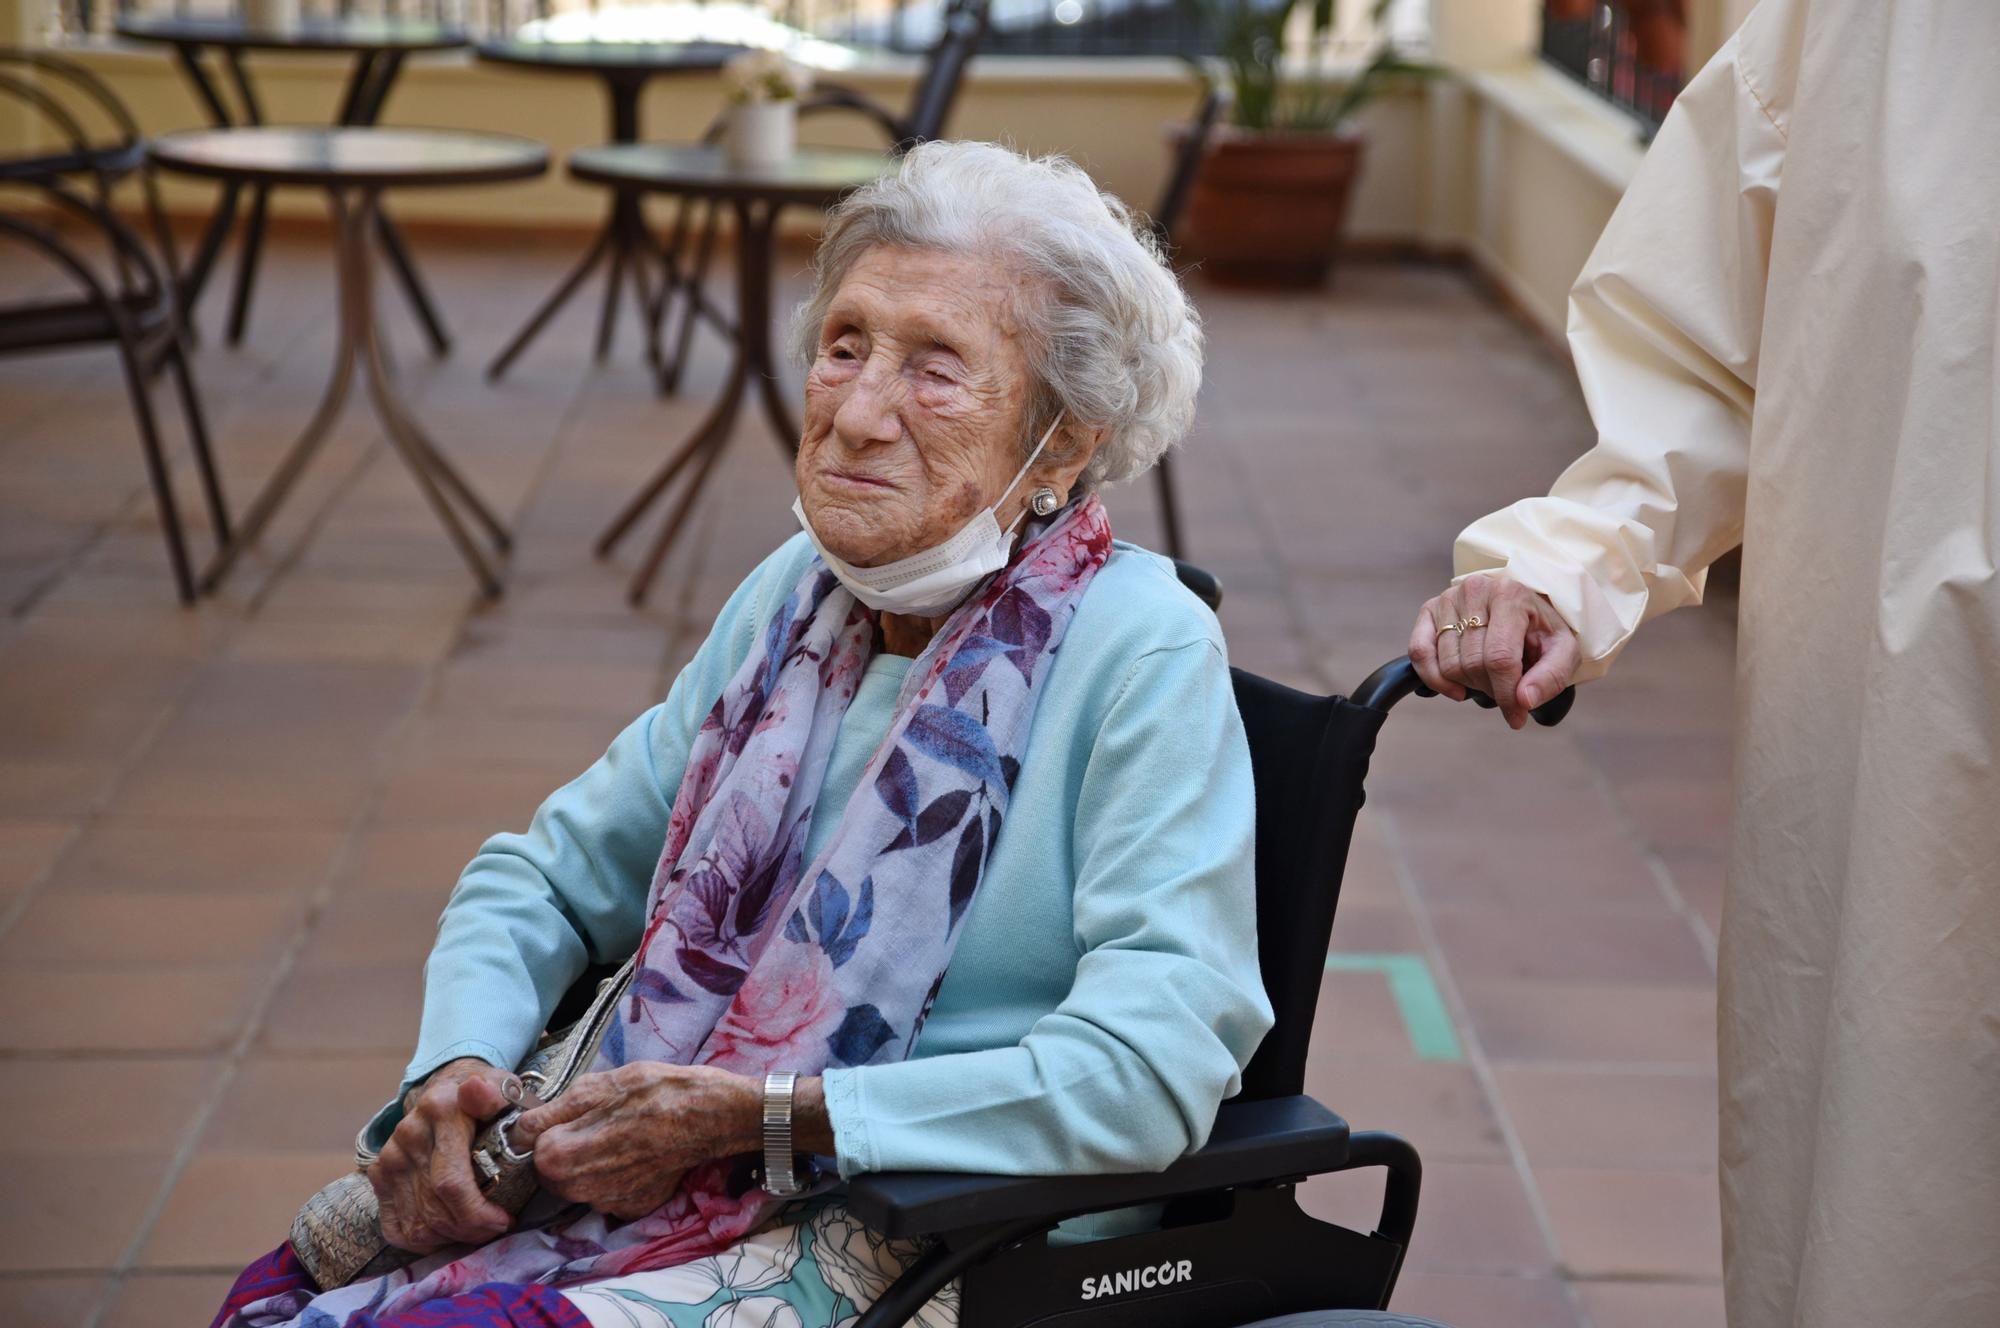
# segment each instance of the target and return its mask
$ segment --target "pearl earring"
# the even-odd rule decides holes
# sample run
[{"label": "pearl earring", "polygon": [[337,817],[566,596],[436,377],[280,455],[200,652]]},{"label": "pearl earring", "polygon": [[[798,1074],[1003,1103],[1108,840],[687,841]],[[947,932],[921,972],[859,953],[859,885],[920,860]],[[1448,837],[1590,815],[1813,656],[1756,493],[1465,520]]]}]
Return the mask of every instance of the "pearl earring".
[{"label": "pearl earring", "polygon": [[1047,517],[1056,511],[1061,505],[1061,500],[1054,490],[1048,487],[1042,487],[1033,494],[1030,501],[1031,510],[1039,517]]}]

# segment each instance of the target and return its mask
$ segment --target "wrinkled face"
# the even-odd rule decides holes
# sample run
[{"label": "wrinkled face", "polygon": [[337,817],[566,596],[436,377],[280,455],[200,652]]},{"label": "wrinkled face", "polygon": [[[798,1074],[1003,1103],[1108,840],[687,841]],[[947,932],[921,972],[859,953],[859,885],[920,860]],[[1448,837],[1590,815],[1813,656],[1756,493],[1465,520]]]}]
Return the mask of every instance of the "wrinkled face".
[{"label": "wrinkled face", "polygon": [[[880,245],[863,253],[841,281],[818,333],[818,350],[806,382],[805,417],[795,473],[803,505],[818,537],[842,560],[863,567],[893,562],[941,542],[1001,495],[1025,455],[1031,380],[1021,312],[1040,294],[1008,267],[986,259]],[[1050,482],[1064,495],[1082,464],[1040,465],[1011,492],[996,514],[1005,529],[1039,483]]]}]

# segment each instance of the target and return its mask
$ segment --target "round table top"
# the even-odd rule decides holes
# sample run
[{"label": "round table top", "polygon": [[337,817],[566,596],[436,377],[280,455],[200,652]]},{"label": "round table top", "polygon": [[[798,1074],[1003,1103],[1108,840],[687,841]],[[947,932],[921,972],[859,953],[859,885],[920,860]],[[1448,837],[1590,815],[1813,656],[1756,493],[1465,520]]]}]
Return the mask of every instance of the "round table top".
[{"label": "round table top", "polygon": [[466,46],[469,40],[463,30],[432,22],[383,17],[305,18],[289,25],[253,26],[238,17],[133,16],[117,19],[116,34],[134,40],[240,49],[364,53],[450,50]]},{"label": "round table top", "polygon": [[785,162],[764,166],[741,166],[730,161],[720,147],[653,143],[607,145],[577,150],[568,157],[569,174],[581,180],[644,192],[651,189],[805,205],[823,205],[896,169],[895,159],[879,152],[800,148]]},{"label": "round table top", "polygon": [[729,60],[751,48],[731,43],[703,41],[682,42],[652,41],[583,41],[510,39],[479,42],[474,49],[479,58],[490,62],[576,73],[611,72],[701,72],[721,69]]},{"label": "round table top", "polygon": [[153,139],[148,150],[161,167],[183,173],[220,179],[279,184],[372,187],[432,187],[498,182],[539,176],[548,166],[548,148],[532,140],[490,132],[415,128],[258,126],[172,132]]}]

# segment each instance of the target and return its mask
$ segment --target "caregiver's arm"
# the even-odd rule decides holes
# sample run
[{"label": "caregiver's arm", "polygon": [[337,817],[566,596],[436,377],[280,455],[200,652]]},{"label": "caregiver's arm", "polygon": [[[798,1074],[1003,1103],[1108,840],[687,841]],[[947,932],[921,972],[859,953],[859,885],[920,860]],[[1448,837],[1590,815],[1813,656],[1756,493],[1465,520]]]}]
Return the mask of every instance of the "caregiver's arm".
[{"label": "caregiver's arm", "polygon": [[1075,829],[1075,941],[1082,954],[1072,990],[1017,1046],[827,1072],[821,1083],[842,1174],[918,1169],[1024,1174],[1158,1170],[1206,1140],[1220,1102],[1237,1089],[1240,1073],[1273,1020],[1258,973],[1254,889],[1254,808],[1248,750],[1222,652],[1204,640],[1145,654],[1130,668],[1097,734],[1080,786]]},{"label": "caregiver's arm", "polygon": [[[1518,605],[1493,613],[1491,576],[1467,590],[1465,577],[1492,571],[1544,597],[1580,640],[1577,681],[1601,676],[1641,622],[1700,599],[1708,566],[1741,540],[1770,240],[1785,149],[1784,113],[1790,88],[1788,38],[1755,15],[1682,92],[1572,291],[1567,337],[1600,442],[1562,474],[1549,496],[1524,500],[1474,523],[1459,536],[1454,555],[1459,584],[1426,606],[1413,633],[1411,655],[1427,684],[1458,697],[1460,682],[1496,695],[1518,727],[1528,707],[1552,698],[1570,678],[1539,678],[1527,705],[1512,706],[1531,609]],[[1438,626],[1475,614],[1497,626],[1444,639],[1441,656],[1434,648]]]}]

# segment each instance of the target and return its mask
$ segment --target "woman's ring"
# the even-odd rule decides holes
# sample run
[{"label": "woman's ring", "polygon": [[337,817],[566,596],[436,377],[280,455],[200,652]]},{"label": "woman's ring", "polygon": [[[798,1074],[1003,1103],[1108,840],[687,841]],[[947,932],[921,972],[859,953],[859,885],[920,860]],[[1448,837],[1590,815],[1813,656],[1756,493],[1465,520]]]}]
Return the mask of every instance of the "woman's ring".
[{"label": "woman's ring", "polygon": [[1462,620],[1441,625],[1436,631],[1439,638],[1447,631],[1460,633],[1461,637],[1466,627],[1466,623]]},{"label": "woman's ring", "polygon": [[1462,632],[1485,627],[1482,617],[1477,616],[1471,616],[1459,620],[1455,625]]}]

